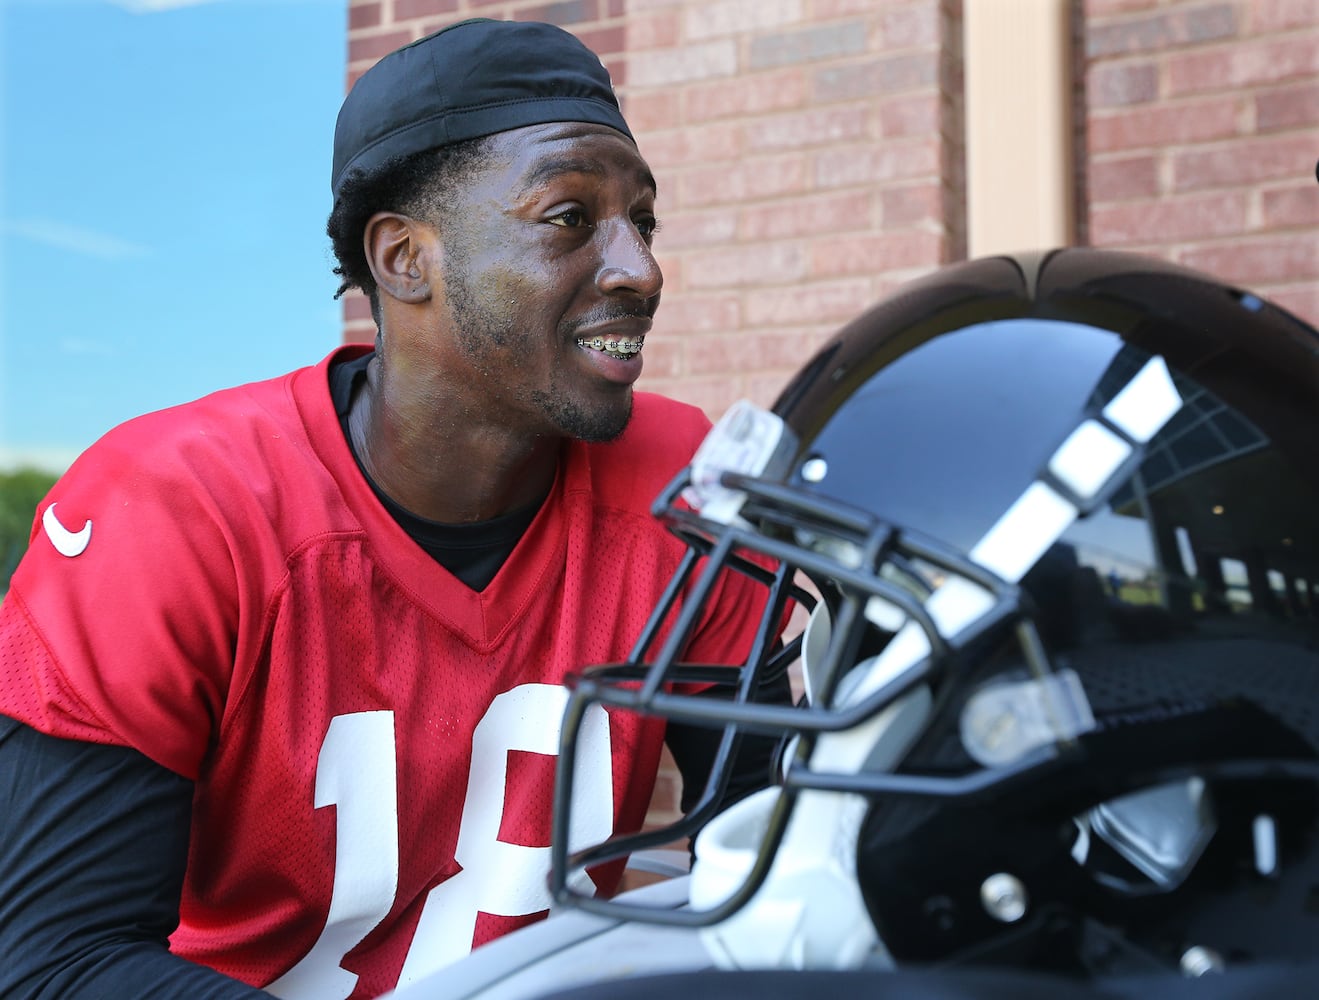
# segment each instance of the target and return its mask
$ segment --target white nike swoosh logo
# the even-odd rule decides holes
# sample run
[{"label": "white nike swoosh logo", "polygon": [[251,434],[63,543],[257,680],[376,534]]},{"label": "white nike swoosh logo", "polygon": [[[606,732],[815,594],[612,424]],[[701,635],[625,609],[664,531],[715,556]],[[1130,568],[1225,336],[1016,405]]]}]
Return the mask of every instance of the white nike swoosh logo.
[{"label": "white nike swoosh logo", "polygon": [[92,522],[88,519],[79,532],[71,532],[58,520],[54,512],[56,503],[52,503],[43,514],[42,523],[46,534],[57,551],[65,557],[73,558],[83,553],[89,545],[92,531]]}]

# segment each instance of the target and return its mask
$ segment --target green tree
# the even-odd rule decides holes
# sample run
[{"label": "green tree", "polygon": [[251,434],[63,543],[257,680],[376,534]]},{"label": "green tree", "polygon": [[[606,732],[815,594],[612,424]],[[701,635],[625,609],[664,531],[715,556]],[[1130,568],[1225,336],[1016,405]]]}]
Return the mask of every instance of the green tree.
[{"label": "green tree", "polygon": [[32,468],[23,468],[10,472],[0,472],[0,595],[7,591],[10,578],[19,561],[26,550],[36,507],[58,478],[55,474]]}]

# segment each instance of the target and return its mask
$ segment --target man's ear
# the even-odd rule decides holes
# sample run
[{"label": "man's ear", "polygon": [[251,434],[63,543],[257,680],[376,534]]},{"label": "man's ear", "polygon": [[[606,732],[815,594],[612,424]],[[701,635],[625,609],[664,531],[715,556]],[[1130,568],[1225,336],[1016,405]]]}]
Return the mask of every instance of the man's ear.
[{"label": "man's ear", "polygon": [[432,296],[427,273],[428,250],[434,249],[434,233],[423,223],[399,213],[381,212],[371,217],[366,224],[363,238],[366,257],[379,290],[405,303],[416,304],[426,301]]}]

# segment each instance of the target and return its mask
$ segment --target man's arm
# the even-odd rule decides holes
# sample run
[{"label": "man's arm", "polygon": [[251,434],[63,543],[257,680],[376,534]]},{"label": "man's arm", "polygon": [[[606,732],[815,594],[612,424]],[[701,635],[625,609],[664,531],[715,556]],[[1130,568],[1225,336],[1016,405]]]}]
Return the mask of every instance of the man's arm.
[{"label": "man's arm", "polygon": [[186,867],[193,784],[131,749],[57,739],[40,733],[8,717],[0,716],[0,996],[11,998],[186,998],[190,1000],[248,1000],[269,995],[169,953],[167,938],[177,924],[180,893]]},{"label": "man's arm", "polygon": [[[687,813],[694,807],[705,787],[723,734],[723,730],[670,721],[667,726],[665,740],[682,777],[681,810]],[[774,768],[778,761],[781,738],[742,732],[731,767],[729,780],[718,805],[719,811],[776,781]],[[792,692],[786,670],[761,681],[755,699],[759,704],[792,705]],[[727,688],[715,687],[699,693],[695,697],[732,698],[732,692]]]}]

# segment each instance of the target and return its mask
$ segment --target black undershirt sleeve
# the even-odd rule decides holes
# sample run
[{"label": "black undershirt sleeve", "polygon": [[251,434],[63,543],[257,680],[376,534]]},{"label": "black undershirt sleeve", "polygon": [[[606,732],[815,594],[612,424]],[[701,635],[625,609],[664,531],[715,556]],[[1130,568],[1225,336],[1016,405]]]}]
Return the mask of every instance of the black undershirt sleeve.
[{"label": "black undershirt sleeve", "polygon": [[[681,809],[685,814],[695,806],[706,785],[723,733],[721,729],[669,721],[667,726],[665,740],[682,777]],[[778,737],[742,733],[732,764],[728,784],[719,801],[720,810],[773,783],[780,742]],[[755,701],[762,704],[792,705],[792,693],[787,672],[783,672],[762,683],[755,696]],[[732,693],[722,688],[710,688],[696,697],[729,698]]]},{"label": "black undershirt sleeve", "polygon": [[0,998],[50,1000],[179,998],[189,1000],[249,1000],[270,995],[169,953],[167,938],[177,925],[180,894],[187,860],[193,784],[132,749],[58,739],[40,733],[8,717],[0,716]]}]

